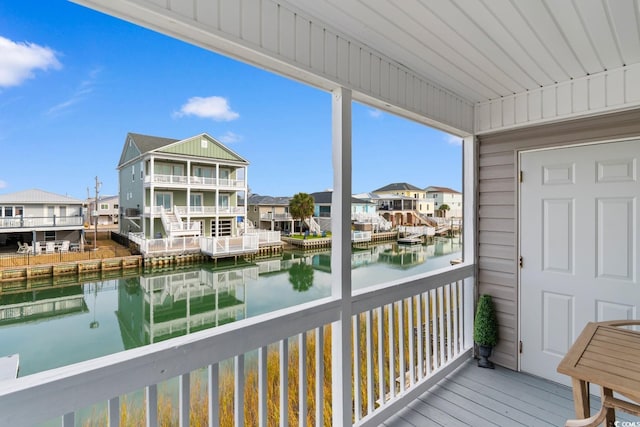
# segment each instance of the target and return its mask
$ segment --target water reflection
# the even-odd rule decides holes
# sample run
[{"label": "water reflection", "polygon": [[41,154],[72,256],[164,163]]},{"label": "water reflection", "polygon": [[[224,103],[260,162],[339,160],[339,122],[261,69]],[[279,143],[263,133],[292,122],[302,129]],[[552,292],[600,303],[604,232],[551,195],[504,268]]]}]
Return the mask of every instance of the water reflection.
[{"label": "water reflection", "polygon": [[[72,284],[38,283],[37,288],[30,283],[17,284],[13,291],[0,293],[0,356],[20,353],[21,376],[48,369],[165,340],[271,311],[288,307],[329,296],[331,291],[330,251],[316,254],[286,253],[277,258],[215,269],[211,264],[147,271],[139,275]],[[432,245],[399,246],[395,244],[382,244],[352,253],[352,288],[357,289],[448,266],[451,259],[460,257],[461,247],[457,239],[437,239]]]}]

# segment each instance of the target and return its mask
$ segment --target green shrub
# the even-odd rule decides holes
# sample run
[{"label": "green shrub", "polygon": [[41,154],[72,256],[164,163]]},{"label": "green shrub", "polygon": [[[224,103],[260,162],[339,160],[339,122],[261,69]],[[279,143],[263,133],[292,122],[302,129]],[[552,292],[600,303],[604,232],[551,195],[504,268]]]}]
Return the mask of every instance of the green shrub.
[{"label": "green shrub", "polygon": [[477,344],[491,347],[495,346],[498,340],[498,326],[493,302],[490,295],[482,295],[478,302],[474,324],[474,340]]}]

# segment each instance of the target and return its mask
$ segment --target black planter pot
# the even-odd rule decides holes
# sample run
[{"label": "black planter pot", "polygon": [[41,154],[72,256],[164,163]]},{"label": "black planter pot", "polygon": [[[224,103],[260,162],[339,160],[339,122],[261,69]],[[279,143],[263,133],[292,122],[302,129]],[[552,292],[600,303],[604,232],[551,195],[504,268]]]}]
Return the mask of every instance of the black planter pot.
[{"label": "black planter pot", "polygon": [[494,369],[494,363],[488,360],[490,356],[492,351],[492,347],[490,346],[478,345],[480,358],[478,361],[478,366],[484,368]]}]

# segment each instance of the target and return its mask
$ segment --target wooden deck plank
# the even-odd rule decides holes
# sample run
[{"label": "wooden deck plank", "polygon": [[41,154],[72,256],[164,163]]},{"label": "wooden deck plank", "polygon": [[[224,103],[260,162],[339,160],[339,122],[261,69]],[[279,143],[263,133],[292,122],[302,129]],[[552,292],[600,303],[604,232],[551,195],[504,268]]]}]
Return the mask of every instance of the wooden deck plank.
[{"label": "wooden deck plank", "polygon": [[[534,426],[564,425],[567,419],[575,418],[572,392],[571,388],[541,378],[499,367],[494,370],[477,368],[475,360],[471,359],[431,389],[420,396],[401,411],[391,417],[382,425],[389,427],[481,426],[517,426],[521,425]],[[616,420],[634,422],[640,424],[640,418],[617,410]],[[599,398],[591,396],[591,412],[595,414],[600,407]]]}]

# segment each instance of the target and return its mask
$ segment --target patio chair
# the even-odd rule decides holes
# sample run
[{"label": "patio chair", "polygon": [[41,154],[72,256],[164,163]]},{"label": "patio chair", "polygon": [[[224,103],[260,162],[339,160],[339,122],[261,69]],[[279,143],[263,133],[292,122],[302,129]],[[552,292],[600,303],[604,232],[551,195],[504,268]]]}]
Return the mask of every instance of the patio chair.
[{"label": "patio chair", "polygon": [[54,253],[55,251],[55,242],[51,241],[47,242],[46,241],[45,251],[47,254]]},{"label": "patio chair", "polygon": [[24,243],[23,245],[22,243],[18,241],[17,244],[18,244],[18,248],[17,253],[22,254],[27,253],[28,248],[29,248],[28,244]]},{"label": "patio chair", "polygon": [[63,252],[69,252],[70,246],[70,241],[66,240],[64,242],[63,240],[58,250],[62,253]]}]

